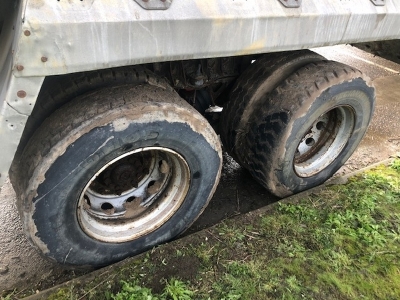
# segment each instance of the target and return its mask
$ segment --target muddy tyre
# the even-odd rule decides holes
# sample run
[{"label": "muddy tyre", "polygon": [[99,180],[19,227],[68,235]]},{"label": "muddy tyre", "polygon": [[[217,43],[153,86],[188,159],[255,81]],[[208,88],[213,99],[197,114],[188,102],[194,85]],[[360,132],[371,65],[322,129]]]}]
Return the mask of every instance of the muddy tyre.
[{"label": "muddy tyre", "polygon": [[18,203],[25,229],[32,242],[48,257],[62,264],[75,265],[103,266],[141,252],[163,242],[170,240],[188,228],[206,207],[217,185],[221,169],[221,147],[217,136],[207,121],[173,91],[146,85],[107,88],[79,97],[56,112],[42,124],[23,152],[21,165],[27,167],[15,185],[18,197]]},{"label": "muddy tyre", "polygon": [[301,51],[284,52],[269,54],[262,57],[249,66],[241,75],[236,82],[229,96],[229,100],[224,107],[221,116],[221,139],[225,149],[238,163],[242,164],[244,137],[248,130],[248,124],[252,120],[253,116],[261,107],[265,98],[274,89],[285,79],[294,72],[300,68],[312,62],[320,61],[326,58],[309,50],[299,50]]},{"label": "muddy tyre", "polygon": [[370,122],[374,108],[375,92],[368,78],[359,71],[343,64],[331,61],[322,61],[305,66],[290,76],[282,83],[266,98],[260,111],[255,115],[246,138],[246,149],[245,166],[252,174],[255,179],[274,194],[282,197],[308,189],[322,183],[332,176],[345,162],[355,150],[365,133]]}]

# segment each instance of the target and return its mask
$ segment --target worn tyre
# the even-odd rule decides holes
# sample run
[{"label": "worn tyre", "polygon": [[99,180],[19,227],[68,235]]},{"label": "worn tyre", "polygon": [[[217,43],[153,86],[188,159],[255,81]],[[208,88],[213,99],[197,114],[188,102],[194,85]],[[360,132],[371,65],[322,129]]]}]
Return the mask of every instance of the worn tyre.
[{"label": "worn tyre", "polygon": [[243,72],[236,82],[230,94],[229,100],[224,107],[221,116],[221,138],[225,150],[241,164],[243,160],[243,150],[244,140],[243,138],[248,130],[248,125],[256,112],[260,109],[266,96],[285,79],[294,72],[300,68],[312,62],[320,61],[326,58],[309,50],[299,50],[301,51],[283,52],[268,54],[258,59]]},{"label": "worn tyre", "polygon": [[369,79],[358,70],[337,62],[329,61],[323,61],[310,64],[300,69],[285,80],[266,98],[260,111],[255,115],[246,138],[246,148],[245,167],[251,172],[255,179],[277,196],[283,197],[319,185],[330,177],[341,167],[354,151],[364,135],[371,119],[374,107],[375,93]]},{"label": "worn tyre", "polygon": [[63,264],[78,265],[103,266],[141,252],[156,245],[174,238],[190,226],[207,205],[219,180],[222,159],[220,141],[207,121],[173,91],[146,85],[107,88],[79,97],[56,112],[41,125],[22,154],[21,166],[25,166],[25,171],[15,184],[18,197],[18,203],[25,229],[32,242],[48,257]]}]

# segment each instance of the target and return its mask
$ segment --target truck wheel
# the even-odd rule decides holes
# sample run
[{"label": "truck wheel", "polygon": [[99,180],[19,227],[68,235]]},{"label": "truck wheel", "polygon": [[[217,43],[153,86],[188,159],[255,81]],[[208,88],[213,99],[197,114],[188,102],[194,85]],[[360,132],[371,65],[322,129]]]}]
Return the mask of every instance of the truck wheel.
[{"label": "truck wheel", "polygon": [[253,116],[260,108],[267,94],[277,87],[281,82],[298,69],[312,62],[320,61],[326,58],[309,50],[299,50],[301,51],[283,52],[266,55],[257,60],[246,69],[241,75],[235,84],[230,95],[229,100],[224,107],[221,116],[221,138],[225,149],[238,163],[242,164],[242,159],[244,139],[243,138],[248,130],[248,125]]},{"label": "truck wheel", "polygon": [[370,81],[359,71],[337,62],[329,61],[323,61],[310,64],[297,71],[280,84],[265,100],[259,112],[255,115],[246,139],[245,166],[252,174],[257,181],[276,195],[282,197],[305,190],[320,184],[333,175],[345,162],[355,150],[365,133],[371,119],[374,107],[375,93]]},{"label": "truck wheel", "polygon": [[18,203],[25,229],[33,243],[48,257],[62,264],[75,265],[103,266],[141,252],[175,237],[188,228],[205,208],[213,194],[220,176],[222,159],[220,142],[214,131],[204,118],[173,91],[147,85],[106,88],[77,98],[56,112],[42,124],[28,144],[22,155],[21,165],[26,168],[17,185]]}]

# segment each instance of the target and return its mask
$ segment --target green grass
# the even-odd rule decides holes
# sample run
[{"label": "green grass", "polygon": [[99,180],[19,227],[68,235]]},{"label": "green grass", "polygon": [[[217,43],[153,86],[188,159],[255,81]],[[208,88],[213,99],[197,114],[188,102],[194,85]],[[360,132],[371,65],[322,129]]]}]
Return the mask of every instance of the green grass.
[{"label": "green grass", "polygon": [[107,272],[91,283],[66,287],[49,299],[178,299],[389,299],[400,299],[400,160],[396,160],[389,166],[382,166],[350,179],[347,184],[327,187],[316,194],[311,194],[294,203],[279,204],[266,213],[255,212],[226,221],[202,234],[197,234],[171,244],[162,246],[136,259],[113,272]]}]

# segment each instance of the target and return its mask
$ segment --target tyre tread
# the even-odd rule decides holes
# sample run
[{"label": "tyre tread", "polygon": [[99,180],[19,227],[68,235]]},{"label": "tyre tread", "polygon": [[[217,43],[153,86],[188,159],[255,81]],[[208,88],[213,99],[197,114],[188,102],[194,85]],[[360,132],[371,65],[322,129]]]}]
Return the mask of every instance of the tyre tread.
[{"label": "tyre tread", "polygon": [[[247,131],[249,120],[243,117],[244,114],[252,116],[254,112],[258,110],[262,104],[264,95],[258,99],[254,99],[254,91],[263,86],[267,78],[275,76],[280,71],[282,71],[279,81],[289,76],[287,69],[291,68],[291,62],[297,60],[298,68],[305,64],[302,60],[309,62],[314,60],[316,61],[325,59],[323,57],[308,50],[302,50],[288,53],[284,52],[268,54],[257,60],[244,71],[236,82],[230,94],[230,99],[225,105],[221,117],[221,139],[226,150],[238,163],[242,164],[240,152],[242,152],[243,138]],[[271,86],[266,94],[278,86],[279,82],[271,82]]]}]

